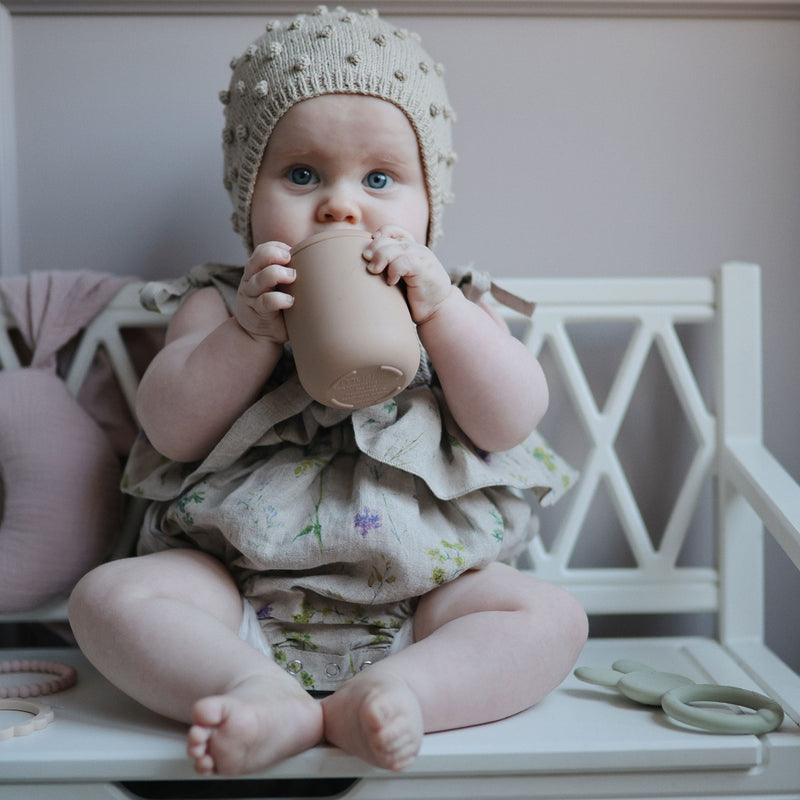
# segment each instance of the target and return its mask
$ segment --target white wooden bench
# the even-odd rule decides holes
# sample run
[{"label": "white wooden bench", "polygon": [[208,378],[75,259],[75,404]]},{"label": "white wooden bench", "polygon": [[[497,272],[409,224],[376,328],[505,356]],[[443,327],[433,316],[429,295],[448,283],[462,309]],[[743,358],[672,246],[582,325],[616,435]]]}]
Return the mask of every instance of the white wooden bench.
[{"label": "white wooden bench", "polygon": [[[198,780],[184,754],[184,727],[153,715],[116,691],[74,649],[0,650],[0,658],[45,657],[77,666],[78,684],[49,698],[56,720],[44,730],[0,743],[0,800],[90,800],[147,797],[317,797],[439,799],[725,797],[800,798],[800,678],[764,646],[762,542],[766,528],[800,569],[800,488],[763,446],[761,432],[760,270],[754,265],[728,264],[714,278],[514,279],[497,283],[538,303],[531,324],[509,313],[512,324],[535,352],[546,351],[553,385],[562,386],[559,405],[550,412],[557,423],[568,406],[577,422],[564,436],[578,429],[584,444],[580,459],[581,478],[556,515],[544,514],[541,536],[530,545],[529,564],[538,575],[569,587],[592,615],[713,615],[716,634],[590,639],[579,663],[606,668],[618,658],[636,659],[660,670],[684,674],[697,682],[728,684],[767,694],[782,704],[787,716],[779,730],[763,735],[717,735],[698,731],[670,721],[660,709],[636,705],[611,690],[587,685],[573,676],[537,707],[502,722],[427,736],[414,767],[401,774],[385,773],[329,747],[318,747],[260,774],[237,780]],[[654,356],[661,364],[694,445],[661,532],[649,531],[617,447],[645,365]],[[109,353],[130,403],[137,382],[118,329],[166,322],[138,308],[136,283],[125,288],[87,329],[66,382],[76,392],[99,344]],[[575,345],[586,325],[593,341],[627,330],[619,361],[601,364],[608,391],[598,404],[598,394]],[[595,527],[598,487],[603,487],[616,513],[615,534],[628,543],[630,564],[608,565],[602,545],[582,551],[587,536],[602,543],[604,533]],[[704,329],[713,348],[705,359],[714,375],[696,377],[685,341],[693,328]],[[13,618],[19,621],[60,618],[63,602]],[[13,357],[0,327],[0,360],[9,369]],[[695,510],[713,496],[708,520]],[[709,554],[705,564],[687,559],[686,552]],[[557,428],[546,432],[558,450],[562,439]],[[653,453],[652,470],[660,470],[668,461]]]}]

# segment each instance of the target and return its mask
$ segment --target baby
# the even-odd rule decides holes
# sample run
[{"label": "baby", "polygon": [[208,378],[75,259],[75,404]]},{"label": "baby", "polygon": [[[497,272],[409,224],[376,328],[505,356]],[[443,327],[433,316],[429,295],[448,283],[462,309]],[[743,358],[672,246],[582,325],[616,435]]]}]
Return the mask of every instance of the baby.
[{"label": "baby", "polygon": [[[530,488],[547,503],[563,493],[573,474],[534,432],[548,402],[547,384],[537,361],[465,280],[456,285],[430,248],[441,232],[442,206],[449,200],[452,115],[440,66],[426,54],[416,36],[369,13],[320,9],[286,23],[276,22],[234,62],[230,90],[225,93],[225,184],[234,203],[234,225],[251,253],[244,268],[202,265],[180,280],[149,285],[142,296],[151,306],[174,310],[164,347],[142,378],[136,405],[144,433],[132,451],[123,483],[127,492],[150,499],[136,557],[104,564],[81,580],[70,600],[70,621],[83,652],[115,685],[149,708],[189,724],[188,753],[200,774],[250,773],[326,741],[379,767],[400,771],[414,762],[424,733],[497,720],[532,706],[559,684],[575,662],[587,634],[586,615],[570,594],[507,565],[531,536],[531,510],[513,489]],[[312,234],[331,229],[359,229],[373,235],[363,254],[366,269],[403,288],[422,347],[421,367],[409,387],[388,402],[354,411],[324,407],[311,399],[297,380],[283,317],[294,278],[290,248]]]}]

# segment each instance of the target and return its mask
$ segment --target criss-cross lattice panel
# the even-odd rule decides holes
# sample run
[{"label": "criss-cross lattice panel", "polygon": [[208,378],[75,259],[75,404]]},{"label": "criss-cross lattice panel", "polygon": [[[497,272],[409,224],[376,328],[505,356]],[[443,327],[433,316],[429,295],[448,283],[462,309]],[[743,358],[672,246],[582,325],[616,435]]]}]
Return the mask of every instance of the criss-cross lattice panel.
[{"label": "criss-cross lattice panel", "polygon": [[[540,431],[581,473],[577,484],[553,510],[542,509],[540,535],[533,539],[524,562],[539,576],[571,588],[590,612],[605,613],[713,611],[718,604],[710,514],[703,520],[704,501],[710,506],[712,474],[716,456],[715,421],[705,387],[700,386],[688,354],[703,356],[702,341],[713,341],[714,283],[711,279],[647,279],[550,280],[522,279],[502,282],[503,287],[538,303],[531,323],[511,325],[543,363],[551,386],[551,408]],[[714,363],[706,363],[701,373],[713,375]],[[570,441],[584,441],[570,452]]]}]

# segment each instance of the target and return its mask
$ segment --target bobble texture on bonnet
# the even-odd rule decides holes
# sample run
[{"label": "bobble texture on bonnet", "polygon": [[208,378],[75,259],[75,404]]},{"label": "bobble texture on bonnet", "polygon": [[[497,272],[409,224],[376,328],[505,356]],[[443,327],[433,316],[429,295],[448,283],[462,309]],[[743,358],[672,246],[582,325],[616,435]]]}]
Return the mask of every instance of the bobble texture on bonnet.
[{"label": "bobble texture on bonnet", "polygon": [[418,36],[382,20],[374,10],[351,12],[339,7],[331,11],[321,5],[312,13],[284,22],[277,20],[268,23],[264,34],[231,62],[232,75],[229,89],[219,95],[225,107],[226,124],[223,131],[224,183],[234,205],[233,229],[241,235],[249,252],[253,246],[250,224],[251,203],[257,174],[268,139],[279,119],[298,101],[332,93],[368,95],[386,100],[398,106],[409,118],[419,143],[430,209],[428,244],[433,245],[440,236],[443,206],[451,201],[451,172],[455,157],[452,147],[452,124],[455,116],[447,98],[441,64],[435,63],[422,47]]}]

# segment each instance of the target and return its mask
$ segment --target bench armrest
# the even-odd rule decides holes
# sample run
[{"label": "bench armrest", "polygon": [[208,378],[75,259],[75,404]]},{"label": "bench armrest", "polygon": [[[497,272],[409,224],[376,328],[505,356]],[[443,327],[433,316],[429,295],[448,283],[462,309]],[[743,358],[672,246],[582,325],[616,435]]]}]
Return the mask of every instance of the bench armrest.
[{"label": "bench armrest", "polygon": [[758,439],[746,437],[728,439],[723,443],[722,464],[722,476],[734,486],[744,497],[772,535],[800,571],[800,486]]}]

